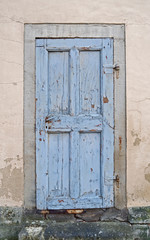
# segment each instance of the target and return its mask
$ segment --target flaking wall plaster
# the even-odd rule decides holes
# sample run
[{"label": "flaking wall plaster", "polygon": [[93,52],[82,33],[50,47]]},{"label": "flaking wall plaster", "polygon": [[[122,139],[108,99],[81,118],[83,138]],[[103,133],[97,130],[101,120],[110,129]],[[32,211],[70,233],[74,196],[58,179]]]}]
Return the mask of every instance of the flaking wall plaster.
[{"label": "flaking wall plaster", "polygon": [[0,198],[0,205],[19,206],[23,204],[23,113],[23,93],[24,37],[24,23],[117,23],[125,23],[126,35],[126,80],[127,126],[127,202],[128,206],[145,206],[150,205],[150,183],[149,178],[150,170],[149,166],[150,158],[150,115],[149,111],[150,107],[150,89],[149,85],[150,77],[150,69],[149,65],[150,53],[149,47],[150,37],[150,0],[143,1],[137,0],[112,0],[75,0],[54,1],[30,0],[0,0],[0,71],[1,75],[0,82],[0,97],[1,95],[0,108],[1,115],[0,122],[0,127],[1,131],[0,138],[0,185],[1,189]]}]

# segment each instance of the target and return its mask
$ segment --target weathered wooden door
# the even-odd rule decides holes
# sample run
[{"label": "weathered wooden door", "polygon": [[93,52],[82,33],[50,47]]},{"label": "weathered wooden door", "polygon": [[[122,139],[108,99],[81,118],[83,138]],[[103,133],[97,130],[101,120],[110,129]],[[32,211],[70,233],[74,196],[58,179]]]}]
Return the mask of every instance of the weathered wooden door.
[{"label": "weathered wooden door", "polygon": [[36,42],[36,177],[37,209],[64,209],[93,208],[110,207],[114,205],[113,186],[113,171],[114,139],[113,102],[113,39],[109,38],[101,39],[89,39],[76,38],[72,39],[37,39]]}]

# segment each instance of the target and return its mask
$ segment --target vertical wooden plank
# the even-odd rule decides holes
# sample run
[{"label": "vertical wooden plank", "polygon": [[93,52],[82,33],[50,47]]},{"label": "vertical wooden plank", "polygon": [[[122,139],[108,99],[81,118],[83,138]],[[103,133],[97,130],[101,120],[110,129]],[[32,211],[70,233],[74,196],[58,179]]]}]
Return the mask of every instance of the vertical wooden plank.
[{"label": "vertical wooden plank", "polygon": [[76,199],[79,198],[79,185],[80,181],[79,164],[80,161],[79,156],[79,132],[77,131],[72,131],[70,135],[70,196],[72,199]]},{"label": "vertical wooden plank", "polygon": [[[70,197],[74,199],[79,197],[79,180],[80,182],[79,175],[79,160],[80,162],[79,155],[79,134],[78,129],[73,131],[70,134]],[[72,47],[70,51],[70,114],[71,116],[78,115],[79,111],[79,51],[74,47]]]},{"label": "vertical wooden plank", "polygon": [[[99,196],[101,196],[101,177],[100,154],[100,133],[93,132],[95,133],[84,133],[80,134],[80,193],[81,197],[85,198],[85,207],[88,201],[88,206],[94,207],[95,205],[101,207],[101,202]],[[100,83],[101,77],[100,73],[101,69],[100,66],[101,62],[100,55],[100,50],[87,50],[80,52],[80,103],[79,107],[80,109],[80,113],[86,116],[88,115],[91,116],[96,114],[98,116],[100,113],[100,104],[101,98],[100,100],[101,88]],[[87,130],[91,128],[90,119],[89,121]],[[99,45],[97,42],[97,47],[101,47],[101,40],[99,40]],[[94,40],[92,41],[90,46],[94,46]]]},{"label": "vertical wooden plank", "polygon": [[102,105],[103,125],[103,129],[101,139],[102,144],[101,148],[102,154],[101,162],[102,166],[102,185],[103,203],[103,207],[112,207],[114,204],[114,196],[113,183],[114,161],[114,118],[113,113],[114,109],[113,100],[113,39],[103,39],[102,61],[101,75],[102,77],[102,88],[101,97]]},{"label": "vertical wooden plank", "polygon": [[109,38],[110,39],[103,39],[103,43],[102,58],[102,82],[103,86],[102,93],[102,101],[103,105],[102,108],[104,119],[109,125],[113,127],[114,126],[114,122],[113,111],[114,113],[113,96],[114,92],[113,91],[114,87],[113,89],[113,39]]},{"label": "vertical wooden plank", "polygon": [[48,112],[48,103],[47,88],[48,78],[47,80],[48,74],[48,53],[44,46],[45,46],[45,40],[43,40],[43,47],[36,47],[36,181],[37,187],[36,191],[37,207],[39,209],[47,209],[46,202],[48,187],[48,182],[47,169],[48,165],[47,152],[47,142],[48,144],[47,137],[45,131],[45,117],[47,116]]},{"label": "vertical wooden plank", "polygon": [[70,51],[70,113],[72,116],[77,115],[78,115],[79,111],[79,52],[76,47],[72,47]]}]

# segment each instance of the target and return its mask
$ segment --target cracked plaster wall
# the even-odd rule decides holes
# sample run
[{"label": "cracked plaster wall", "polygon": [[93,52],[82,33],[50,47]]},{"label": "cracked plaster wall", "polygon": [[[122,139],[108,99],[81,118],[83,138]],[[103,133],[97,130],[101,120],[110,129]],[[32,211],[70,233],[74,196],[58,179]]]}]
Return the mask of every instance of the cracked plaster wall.
[{"label": "cracked plaster wall", "polygon": [[125,0],[101,0],[70,0],[59,0],[55,1],[49,0],[16,0],[11,1],[7,0],[0,0],[0,71],[1,75],[0,82],[0,97],[1,95],[0,108],[1,115],[0,122],[0,127],[1,131],[0,138],[0,205],[19,206],[23,204],[23,107],[23,71],[24,37],[24,23],[125,23],[126,27],[126,75],[127,87],[126,91],[127,101],[127,194],[128,206],[145,206],[150,205],[150,110],[150,89],[149,85],[150,79],[150,52],[149,48],[150,38],[150,1],[132,0],[133,1]]}]

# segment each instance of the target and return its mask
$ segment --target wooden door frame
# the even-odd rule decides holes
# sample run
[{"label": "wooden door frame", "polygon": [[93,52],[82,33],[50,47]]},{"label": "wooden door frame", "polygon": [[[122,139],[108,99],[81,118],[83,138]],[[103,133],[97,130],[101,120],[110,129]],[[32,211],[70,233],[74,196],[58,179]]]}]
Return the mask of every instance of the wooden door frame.
[{"label": "wooden door frame", "polygon": [[24,208],[35,208],[36,204],[36,176],[35,172],[36,162],[35,121],[35,107],[36,103],[35,92],[36,83],[35,68],[35,39],[40,38],[73,38],[77,37],[82,38],[107,38],[109,37],[114,39],[114,68],[117,64],[118,66],[114,71],[114,116],[115,126],[114,163],[115,168],[114,171],[114,181],[115,203],[115,207],[120,209],[126,206],[126,134],[126,103],[125,99],[126,93],[125,68],[125,26],[122,24],[72,24],[25,24],[24,49]]}]

